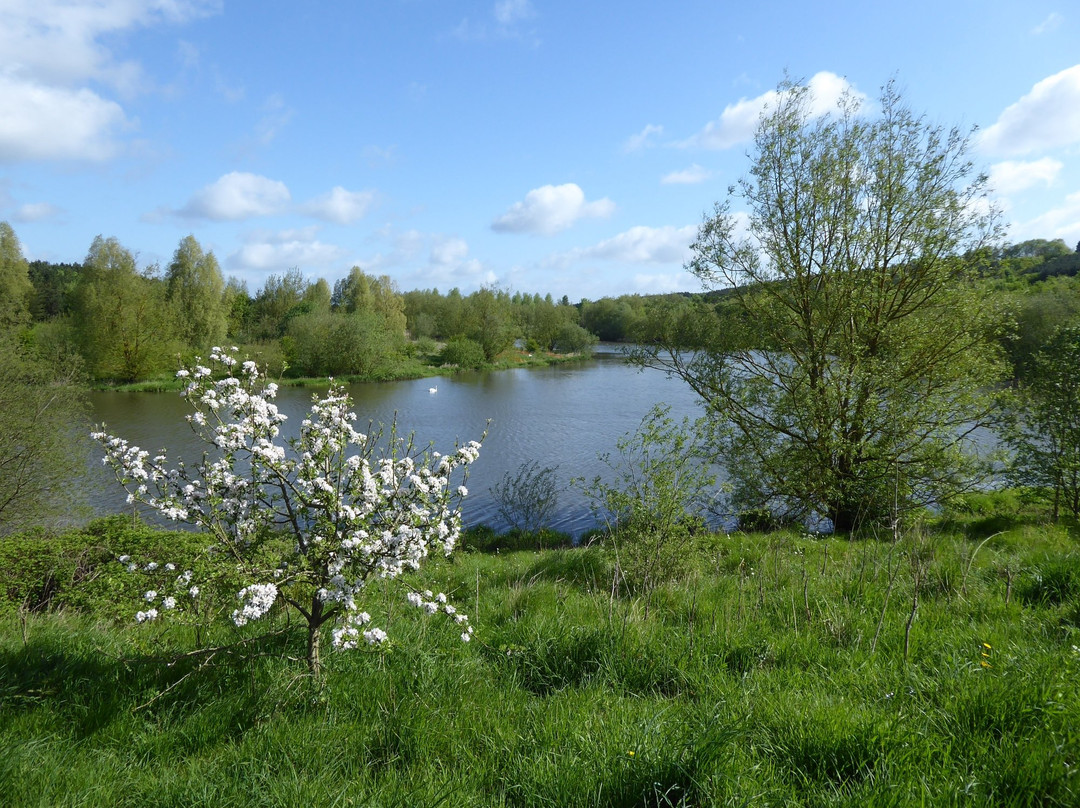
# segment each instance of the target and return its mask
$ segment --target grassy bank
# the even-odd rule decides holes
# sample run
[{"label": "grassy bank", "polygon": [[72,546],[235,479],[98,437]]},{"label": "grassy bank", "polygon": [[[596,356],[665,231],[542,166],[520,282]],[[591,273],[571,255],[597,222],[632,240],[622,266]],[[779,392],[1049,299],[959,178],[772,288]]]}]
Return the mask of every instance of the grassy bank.
[{"label": "grassy bank", "polygon": [[[227,650],[185,656],[196,646],[189,631],[112,620],[135,607],[117,592],[124,578],[104,569],[114,542],[173,543],[182,539],[141,529],[129,534],[118,520],[60,543],[52,598],[39,598],[40,614],[15,609],[35,574],[12,560],[32,556],[29,537],[5,562],[8,600],[0,621],[0,794],[5,805],[208,805],[611,806],[666,805],[1061,805],[1080,805],[1080,549],[1075,531],[1008,513],[957,514],[932,529],[893,539],[820,538],[791,533],[702,537],[687,578],[658,588],[646,617],[641,599],[612,596],[612,561],[601,547],[498,554],[465,553],[428,573],[433,585],[451,592],[477,628],[473,644],[376,592],[370,606],[394,638],[389,650],[331,654],[321,687],[304,674],[302,631],[279,618],[276,634],[244,647],[249,659]],[[252,636],[220,625],[206,641],[225,646]],[[81,566],[69,559],[82,544]]]}]

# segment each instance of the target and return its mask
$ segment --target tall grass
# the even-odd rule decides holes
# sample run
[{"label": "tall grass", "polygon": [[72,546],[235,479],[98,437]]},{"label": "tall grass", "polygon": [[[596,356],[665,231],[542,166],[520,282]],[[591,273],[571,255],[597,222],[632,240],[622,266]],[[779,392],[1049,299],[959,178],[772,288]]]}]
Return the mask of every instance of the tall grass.
[{"label": "tall grass", "polygon": [[[268,806],[291,805],[527,806],[760,805],[867,806],[950,805],[1080,805],[1080,559],[1076,536],[1063,528],[1018,523],[990,538],[968,518],[900,541],[821,538],[790,533],[704,537],[688,577],[655,590],[647,618],[640,601],[612,596],[612,561],[598,548],[464,555],[431,573],[468,613],[478,633],[468,646],[440,622],[429,622],[375,593],[394,643],[390,650],[331,655],[321,684],[304,673],[302,630],[279,623],[280,632],[233,652],[190,655],[194,639],[183,631],[105,622],[92,612],[4,613],[0,627],[0,803],[13,806]],[[222,647],[248,636],[221,625],[207,640]],[[908,633],[917,584],[918,605]]]}]

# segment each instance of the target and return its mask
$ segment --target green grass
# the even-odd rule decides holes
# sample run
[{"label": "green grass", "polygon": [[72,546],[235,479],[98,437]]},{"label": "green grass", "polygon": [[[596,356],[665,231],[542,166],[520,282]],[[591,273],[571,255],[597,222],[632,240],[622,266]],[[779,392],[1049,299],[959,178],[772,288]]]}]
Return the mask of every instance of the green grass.
[{"label": "green grass", "polygon": [[[789,533],[705,537],[687,578],[655,590],[646,619],[642,600],[611,598],[611,561],[599,547],[460,556],[430,570],[429,581],[452,593],[476,627],[476,640],[466,646],[444,622],[426,620],[380,589],[371,593],[371,607],[394,639],[386,652],[326,653],[327,672],[321,685],[305,675],[302,631],[277,617],[279,633],[247,646],[247,655],[177,656],[196,647],[188,629],[109,622],[92,599],[67,598],[64,608],[38,614],[2,612],[0,630],[0,803],[12,806],[231,806],[328,805],[339,806],[783,806],[1077,806],[1080,794],[1080,545],[1075,532],[1022,519],[985,543],[972,514],[952,517],[943,529],[899,542],[812,537]],[[248,635],[220,625],[207,640],[222,645]],[[905,631],[917,588],[919,600],[905,661]]]}]

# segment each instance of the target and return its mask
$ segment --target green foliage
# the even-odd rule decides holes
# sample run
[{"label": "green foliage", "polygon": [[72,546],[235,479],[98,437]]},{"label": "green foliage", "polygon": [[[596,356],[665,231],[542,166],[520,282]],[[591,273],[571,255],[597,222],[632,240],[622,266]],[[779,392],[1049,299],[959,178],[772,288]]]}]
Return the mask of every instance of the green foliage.
[{"label": "green foliage", "polygon": [[[875,117],[865,115],[854,98],[847,97],[832,115],[817,116],[807,85],[785,82],[759,123],[749,174],[701,226],[689,270],[710,288],[731,287],[728,299],[757,338],[749,345],[720,329],[704,333],[705,344],[684,343],[681,328],[638,353],[638,361],[680,375],[702,396],[717,424],[717,443],[729,471],[738,508],[767,508],[801,518],[816,514],[829,517],[839,532],[905,515],[975,485],[987,472],[966,439],[973,428],[990,422],[995,406],[988,392],[1005,373],[993,340],[1001,316],[965,277],[970,267],[962,259],[997,238],[996,224],[979,203],[986,183],[967,160],[968,141],[959,131],[939,129],[909,111],[891,84],[884,87]],[[735,199],[750,212],[748,234],[732,210]]]},{"label": "green foliage", "polygon": [[687,569],[687,559],[694,535],[700,530],[701,512],[715,497],[716,478],[711,468],[711,458],[703,436],[704,420],[693,424],[686,418],[680,424],[670,419],[668,406],[658,405],[647,414],[635,434],[623,436],[617,443],[618,459],[605,456],[601,458],[614,474],[612,482],[598,476],[587,485],[583,479],[576,480],[584,489],[598,515],[605,521],[623,580],[630,590],[648,596],[662,582],[677,578]]},{"label": "green foliage", "polygon": [[181,240],[166,271],[166,298],[174,310],[176,335],[188,348],[198,351],[207,351],[224,340],[228,327],[225,291],[225,282],[214,254],[204,252],[195,237],[190,235]]},{"label": "green foliage", "polygon": [[333,313],[327,310],[308,312],[289,319],[283,344],[290,374],[317,377],[356,375],[369,378],[377,377],[383,369],[392,365],[404,349],[404,334],[387,330],[385,319],[376,312]]},{"label": "green foliage", "polygon": [[482,367],[486,361],[483,347],[477,341],[459,335],[448,340],[441,354],[441,364],[456,366],[465,369],[476,369]]},{"label": "green foliage", "polygon": [[196,566],[205,543],[197,534],[182,531],[165,532],[133,520],[131,516],[115,516],[94,520],[82,529],[54,532],[38,529],[5,536],[0,543],[0,613],[12,613],[20,608],[34,612],[72,610],[117,620],[130,621],[141,604],[142,595],[146,588],[139,574],[130,572],[116,559],[123,553],[133,553],[150,560],[167,558],[187,569]]},{"label": "green foliage", "polygon": [[489,288],[484,288],[469,296],[465,303],[462,326],[464,335],[481,346],[485,360],[490,363],[503,351],[512,345],[517,335],[517,331],[508,294]]},{"label": "green foliage", "polygon": [[287,322],[286,318],[293,309],[301,304],[306,286],[302,273],[296,268],[281,275],[272,274],[266,280],[262,289],[251,302],[246,318],[250,325],[249,337],[258,341],[276,339],[284,335]]},{"label": "green foliage", "polygon": [[551,349],[558,353],[581,353],[590,349],[598,339],[579,325],[575,323],[566,322],[559,327],[551,343]]},{"label": "green foliage", "polygon": [[155,277],[153,267],[142,273],[137,268],[134,255],[114,238],[105,239],[98,235],[92,244],[74,293],[73,324],[78,348],[92,377],[130,382],[145,378],[175,362],[174,328],[165,299],[164,285]]},{"label": "green foliage", "polygon": [[1017,484],[1048,488],[1052,493],[1054,519],[1062,509],[1075,519],[1080,518],[1080,325],[1058,328],[1036,357],[1030,382],[1019,390],[1018,402],[1005,437],[1014,454],[1010,470],[1012,478]]},{"label": "green foliage", "polygon": [[52,358],[36,349],[11,331],[0,333],[0,534],[28,526],[75,518],[86,501],[81,491],[72,487],[71,480],[84,473],[87,447],[84,441],[85,404],[81,363],[77,357],[66,353]]},{"label": "green foliage", "polygon": [[[514,474],[507,470],[501,481],[489,490],[498,506],[499,515],[514,529],[529,534],[538,534],[550,524],[557,511],[559,490],[556,478],[558,467],[542,467],[536,462],[522,463]],[[543,549],[542,536],[540,536],[540,549]]]},{"label": "green foliage", "polygon": [[7,222],[0,222],[0,330],[6,330],[19,326],[25,326],[29,320],[31,299],[34,290],[29,277],[29,266],[22,253],[21,245],[14,231]]}]

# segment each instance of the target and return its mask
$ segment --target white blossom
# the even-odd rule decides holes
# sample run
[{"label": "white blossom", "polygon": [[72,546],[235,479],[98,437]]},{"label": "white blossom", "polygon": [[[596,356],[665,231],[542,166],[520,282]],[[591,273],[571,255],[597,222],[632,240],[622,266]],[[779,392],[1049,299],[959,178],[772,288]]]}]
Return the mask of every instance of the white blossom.
[{"label": "white blossom", "polygon": [[[385,642],[387,633],[375,627],[360,631],[372,618],[360,609],[366,584],[371,577],[392,579],[419,568],[432,551],[450,554],[461,532],[460,514],[452,503],[451,492],[466,496],[465,483],[451,483],[452,475],[464,474],[477,457],[482,444],[473,440],[448,454],[412,455],[401,440],[391,438],[382,457],[376,455],[378,440],[354,429],[357,415],[343,386],[333,383],[324,395],[316,396],[297,436],[287,439],[280,433],[287,419],[274,402],[278,386],[266,382],[254,361],[238,361],[235,348],[213,347],[208,368],[198,361],[176,375],[187,382],[183,395],[193,410],[188,419],[196,434],[210,445],[202,460],[187,467],[181,460],[168,467],[164,452],[155,456],[99,429],[91,433],[133,502],[143,503],[167,517],[203,528],[215,543],[213,553],[222,560],[221,570],[208,572],[212,581],[243,568],[250,571],[231,619],[240,626],[267,614],[283,593],[291,604],[316,592],[322,614],[334,620],[334,646],[345,648]],[[197,598],[201,592],[190,569],[155,581],[157,587],[145,593],[149,604],[164,590],[161,608],[178,614],[176,595]],[[442,594],[408,592],[409,602],[431,615],[440,610],[460,625],[467,626]],[[267,530],[290,529],[294,533],[279,559],[267,561],[254,553]],[[149,562],[140,571],[153,577],[177,570],[174,563]],[[156,609],[137,614],[139,622],[156,619]],[[132,573],[141,568],[126,555],[120,559]]]}]

